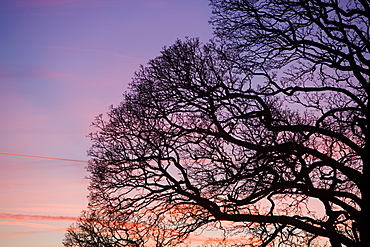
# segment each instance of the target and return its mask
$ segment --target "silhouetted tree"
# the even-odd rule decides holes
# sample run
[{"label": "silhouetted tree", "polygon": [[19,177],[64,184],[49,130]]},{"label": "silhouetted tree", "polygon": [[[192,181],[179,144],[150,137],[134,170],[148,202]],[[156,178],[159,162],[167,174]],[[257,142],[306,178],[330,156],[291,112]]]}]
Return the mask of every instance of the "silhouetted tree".
[{"label": "silhouetted tree", "polygon": [[[213,22],[218,40],[202,46],[197,39],[179,40],[137,72],[121,104],[111,108],[106,121],[101,115],[94,121],[98,131],[90,135],[94,144],[89,153],[93,158],[87,167],[91,173],[90,203],[93,207],[102,208],[105,216],[114,221],[121,218],[140,227],[126,238],[135,239],[140,236],[147,245],[169,246],[181,243],[193,232],[200,229],[222,229],[225,235],[239,235],[245,239],[245,246],[323,246],[328,241],[333,246],[370,246],[367,203],[369,199],[369,134],[368,123],[370,116],[368,97],[370,80],[369,1],[293,0],[274,1],[214,0],[212,4],[214,13]],[[72,229],[66,236],[73,236],[77,232]],[[121,230],[131,228],[125,224]]]},{"label": "silhouetted tree", "polygon": [[370,134],[369,129],[370,111],[368,99],[370,80],[370,44],[369,40],[370,16],[370,2],[366,0],[312,0],[296,1],[286,0],[278,1],[272,0],[260,1],[212,0],[214,15],[213,19],[218,37],[227,45],[245,72],[263,78],[264,84],[258,90],[258,95],[279,96],[290,109],[294,108],[300,111],[299,118],[306,118],[309,122],[299,123],[292,121],[280,122],[279,118],[269,116],[265,114],[265,126],[271,131],[279,133],[288,133],[301,136],[304,141],[300,143],[294,140],[274,145],[276,147],[288,145],[287,150],[282,153],[304,158],[296,171],[307,167],[306,178],[296,180],[300,185],[292,186],[302,194],[320,200],[325,209],[325,215],[318,224],[304,220],[300,220],[318,227],[329,238],[333,246],[347,245],[370,246],[369,211],[365,209],[370,200],[369,183],[370,172],[369,147]]},{"label": "silhouetted tree", "polygon": [[68,228],[67,233],[63,242],[64,246],[69,247],[124,247],[122,246],[136,247],[143,246],[142,236],[140,234],[144,234],[143,230],[139,232],[136,224],[127,222],[119,216],[113,218],[113,214],[89,208],[89,210],[85,210],[77,221]]}]

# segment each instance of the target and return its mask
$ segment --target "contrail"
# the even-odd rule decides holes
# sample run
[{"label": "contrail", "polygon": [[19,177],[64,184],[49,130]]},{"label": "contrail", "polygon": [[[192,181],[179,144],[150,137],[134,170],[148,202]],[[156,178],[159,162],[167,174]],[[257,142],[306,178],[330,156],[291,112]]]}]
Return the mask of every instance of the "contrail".
[{"label": "contrail", "polygon": [[6,153],[0,152],[0,155],[6,155],[13,156],[26,157],[33,158],[46,159],[55,160],[64,161],[77,162],[88,163],[88,161],[81,160],[69,159],[62,158],[48,157],[43,156],[27,155],[22,154]]}]

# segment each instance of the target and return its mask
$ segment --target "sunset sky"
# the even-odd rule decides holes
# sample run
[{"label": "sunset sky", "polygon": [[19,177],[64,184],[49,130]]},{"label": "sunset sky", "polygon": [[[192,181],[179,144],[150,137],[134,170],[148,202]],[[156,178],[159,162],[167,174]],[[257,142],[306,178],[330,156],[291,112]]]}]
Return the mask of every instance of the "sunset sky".
[{"label": "sunset sky", "polygon": [[111,104],[117,105],[138,66],[159,55],[163,46],[173,44],[177,38],[198,37],[205,43],[212,35],[212,27],[207,23],[212,13],[207,0],[0,0],[0,171],[0,247],[60,247],[66,229],[87,205],[88,180],[83,178],[88,175],[84,168],[88,159],[86,152],[91,143],[86,135],[93,130],[90,125],[96,115],[106,112]]}]

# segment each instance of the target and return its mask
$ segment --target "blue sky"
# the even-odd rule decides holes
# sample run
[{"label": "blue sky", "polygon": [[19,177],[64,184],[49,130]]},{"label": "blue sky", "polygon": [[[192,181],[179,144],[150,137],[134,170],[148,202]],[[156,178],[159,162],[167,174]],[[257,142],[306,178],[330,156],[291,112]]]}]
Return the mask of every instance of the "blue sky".
[{"label": "blue sky", "polygon": [[85,163],[61,160],[19,156],[15,154],[87,161],[86,150],[90,147],[90,142],[86,135],[93,130],[89,125],[98,114],[106,112],[111,104],[117,105],[139,65],[158,55],[163,46],[170,45],[178,38],[199,37],[204,43],[212,37],[212,27],[207,23],[212,13],[207,0],[1,0],[0,5],[0,141],[0,246],[25,247],[60,247],[65,230],[86,206],[87,186]]}]

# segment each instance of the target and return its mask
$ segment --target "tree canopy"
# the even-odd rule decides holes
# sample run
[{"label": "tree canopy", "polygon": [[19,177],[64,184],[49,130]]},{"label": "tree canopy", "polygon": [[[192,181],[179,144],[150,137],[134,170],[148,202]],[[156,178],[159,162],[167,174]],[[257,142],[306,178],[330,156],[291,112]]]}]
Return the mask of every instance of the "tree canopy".
[{"label": "tree canopy", "polygon": [[370,111],[368,99],[370,80],[370,1],[364,0],[212,0],[213,15],[211,22],[215,29],[215,39],[204,45],[195,38],[178,40],[137,71],[123,100],[119,105],[110,109],[107,120],[100,114],[94,123],[98,130],[90,135],[93,144],[88,154],[92,157],[88,166],[91,176],[89,208],[69,230],[64,241],[65,246],[172,246],[185,243],[190,234],[198,230],[222,229],[225,237],[238,235],[243,240],[232,246],[343,246],[370,246],[369,212],[365,209],[369,204],[370,135],[369,130]]}]

